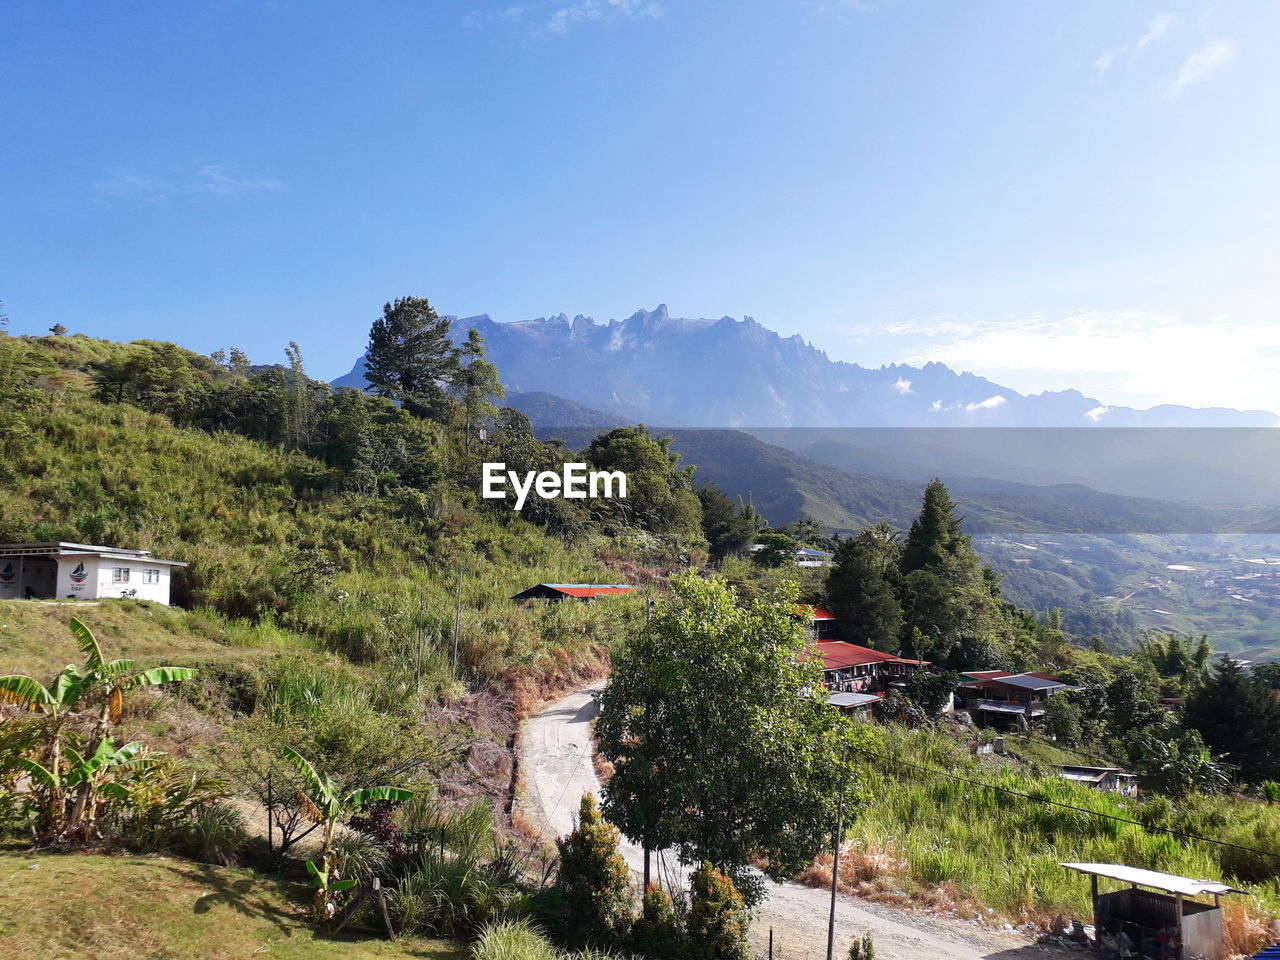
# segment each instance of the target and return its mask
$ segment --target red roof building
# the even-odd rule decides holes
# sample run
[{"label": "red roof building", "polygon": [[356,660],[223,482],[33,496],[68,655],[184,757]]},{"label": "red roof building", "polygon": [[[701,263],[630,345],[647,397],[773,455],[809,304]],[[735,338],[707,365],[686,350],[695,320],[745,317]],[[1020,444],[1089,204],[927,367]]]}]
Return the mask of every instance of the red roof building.
[{"label": "red roof building", "polygon": [[585,600],[591,600],[602,596],[627,594],[634,590],[634,586],[621,584],[578,584],[542,583],[534,586],[512,597],[513,601],[532,600],[536,599],[558,601],[571,598]]}]

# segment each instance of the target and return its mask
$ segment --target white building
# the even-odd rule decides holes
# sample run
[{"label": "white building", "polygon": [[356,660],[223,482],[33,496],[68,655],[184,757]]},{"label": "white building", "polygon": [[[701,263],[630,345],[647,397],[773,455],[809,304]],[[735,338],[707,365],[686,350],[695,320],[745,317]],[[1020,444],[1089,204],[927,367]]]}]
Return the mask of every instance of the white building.
[{"label": "white building", "polygon": [[187,566],[181,562],[157,559],[146,550],[130,550],[83,544],[59,542],[55,543],[0,544],[0,599],[94,599],[128,597],[169,605],[172,568]]}]

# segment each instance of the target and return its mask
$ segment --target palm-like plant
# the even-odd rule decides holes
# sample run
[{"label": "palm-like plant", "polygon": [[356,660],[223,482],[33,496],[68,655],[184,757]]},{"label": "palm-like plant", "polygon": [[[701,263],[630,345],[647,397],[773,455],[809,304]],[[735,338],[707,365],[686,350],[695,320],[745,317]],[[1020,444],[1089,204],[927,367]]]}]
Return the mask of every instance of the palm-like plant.
[{"label": "palm-like plant", "polygon": [[[94,720],[94,732],[87,755],[94,758],[109,738],[111,724],[120,718],[125,692],[195,677],[195,670],[170,666],[141,670],[135,669],[135,661],[126,659],[106,661],[94,635],[82,621],[72,617],[69,627],[84,658],[83,666],[67,665],[56,676],[51,687],[46,687],[31,677],[16,675],[0,677],[0,701],[13,703],[48,717],[49,729],[44,764],[24,765],[41,795],[41,839],[47,841],[66,836],[85,835],[91,824],[85,825],[84,818],[90,807],[95,787],[87,778],[68,783],[64,763],[64,735],[66,722],[71,719]],[[103,703],[96,719],[80,713],[80,704],[99,690],[103,693]],[[79,791],[69,822],[65,824],[67,792],[70,788]]]},{"label": "palm-like plant", "polygon": [[92,685],[90,677],[74,665],[68,665],[59,672],[49,688],[30,677],[18,675],[0,676],[0,700],[18,705],[45,716],[49,723],[44,764],[28,760],[20,764],[32,777],[39,800],[41,811],[39,830],[42,837],[48,838],[60,831],[65,810],[63,775],[63,739],[65,726]]},{"label": "palm-like plant", "polygon": [[334,830],[344,816],[370,802],[379,800],[403,802],[413,797],[413,791],[389,786],[370,787],[344,794],[329,776],[322,776],[306,758],[292,748],[284,747],[282,755],[299,770],[308,786],[310,793],[299,793],[297,800],[309,817],[323,828],[321,865],[309,860],[306,865],[317,886],[314,903],[317,920],[328,921],[336,910],[334,895],[355,886],[357,880],[340,878],[334,856]]}]

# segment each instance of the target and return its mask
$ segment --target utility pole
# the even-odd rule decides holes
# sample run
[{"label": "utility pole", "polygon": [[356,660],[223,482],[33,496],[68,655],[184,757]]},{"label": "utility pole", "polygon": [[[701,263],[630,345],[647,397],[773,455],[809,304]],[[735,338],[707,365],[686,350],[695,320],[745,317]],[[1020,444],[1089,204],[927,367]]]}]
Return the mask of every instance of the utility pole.
[{"label": "utility pole", "polygon": [[847,752],[847,741],[842,743],[841,762],[841,778],[838,797],[836,828],[833,839],[833,853],[832,876],[830,894],[830,905],[826,959],[833,960],[834,954],[835,915],[839,870],[839,861],[842,842],[844,801],[846,780],[845,767]]},{"label": "utility pole", "polygon": [[[648,893],[651,880],[651,851],[649,843],[648,829],[643,840],[643,892]],[[649,722],[649,700],[647,696],[645,706],[644,731],[646,750],[650,748],[651,744]],[[646,599],[646,630],[650,624],[653,605],[653,599]],[[651,808],[648,817],[651,818]],[[646,827],[650,826],[646,822]]]},{"label": "utility pole", "polygon": [[464,566],[460,564],[459,568],[455,612],[455,618],[453,642],[453,665],[456,678],[458,670],[458,663],[460,628]]}]

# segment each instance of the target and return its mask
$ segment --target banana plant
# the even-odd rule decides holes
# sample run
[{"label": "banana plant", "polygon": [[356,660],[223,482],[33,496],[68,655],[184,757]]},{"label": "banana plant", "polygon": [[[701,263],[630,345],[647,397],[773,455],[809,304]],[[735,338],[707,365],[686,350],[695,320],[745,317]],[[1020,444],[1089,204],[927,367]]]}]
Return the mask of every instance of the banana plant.
[{"label": "banana plant", "polygon": [[[48,739],[43,764],[35,764],[47,777],[26,766],[40,794],[41,818],[39,827],[41,842],[47,842],[83,832],[82,815],[89,805],[91,788],[87,781],[79,781],[73,786],[66,782],[64,762],[64,734],[67,720],[92,720],[95,730],[86,754],[93,757],[109,736],[111,724],[119,719],[125,693],[136,689],[192,678],[196,671],[177,667],[161,667],[136,671],[134,661],[125,659],[106,661],[94,635],[82,621],[72,617],[69,627],[84,658],[83,666],[69,664],[60,671],[49,688],[30,677],[19,675],[0,676],[0,701],[12,703],[44,715],[49,721]],[[104,700],[96,718],[79,713],[83,701],[101,690]],[[66,823],[67,793],[71,788],[79,791],[70,824]]]},{"label": "banana plant", "polygon": [[114,739],[108,736],[99,741],[94,754],[83,756],[69,747],[66,752],[68,761],[66,779],[68,789],[77,791],[77,798],[68,822],[67,834],[73,833],[86,840],[97,834],[97,821],[103,795],[117,799],[128,796],[121,784],[111,782],[112,776],[124,769],[138,766],[145,760],[144,745],[136,740],[116,749]]},{"label": "banana plant", "polygon": [[77,618],[72,618],[69,626],[85,658],[84,671],[95,688],[102,688],[103,702],[96,726],[95,741],[101,742],[108,734],[111,724],[119,721],[123,708],[124,694],[143,687],[159,685],[194,678],[195,671],[188,668],[165,666],[135,671],[136,661],[129,659],[105,660],[95,636],[85,624]]},{"label": "banana plant", "polygon": [[46,687],[30,677],[18,675],[0,676],[0,700],[20,706],[47,717],[49,726],[43,764],[26,760],[22,765],[32,777],[41,810],[39,832],[42,839],[48,839],[60,832],[65,814],[65,795],[63,765],[63,738],[67,721],[75,716],[81,701],[93,685],[92,678],[74,665],[67,665],[55,677],[51,687]]},{"label": "banana plant", "polygon": [[334,858],[333,837],[335,828],[345,816],[371,801],[380,800],[404,802],[412,798],[413,791],[387,786],[377,786],[349,792],[344,795],[329,776],[322,776],[306,758],[292,748],[284,747],[281,754],[301,773],[309,792],[300,792],[296,799],[306,814],[323,828],[321,864],[308,860],[307,867],[317,886],[314,902],[316,918],[326,923],[336,912],[335,895],[355,886],[356,880],[341,878]]}]

